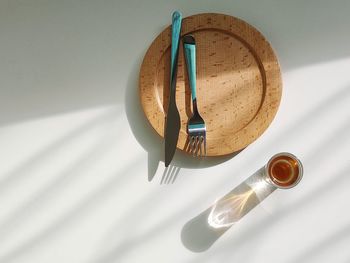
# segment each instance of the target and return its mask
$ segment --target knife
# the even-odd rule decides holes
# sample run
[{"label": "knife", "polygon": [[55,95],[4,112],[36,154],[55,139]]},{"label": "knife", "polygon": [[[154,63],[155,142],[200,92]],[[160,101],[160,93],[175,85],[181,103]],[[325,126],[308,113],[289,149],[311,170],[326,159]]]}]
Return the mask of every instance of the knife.
[{"label": "knife", "polygon": [[176,148],[179,134],[180,126],[180,116],[176,104],[176,95],[175,97],[176,90],[177,68],[179,51],[180,37],[182,17],[181,12],[175,11],[172,15],[172,22],[171,53],[171,57],[170,84],[169,101],[167,113],[165,123],[165,131],[164,135],[165,139],[165,167],[168,167],[175,153]]}]

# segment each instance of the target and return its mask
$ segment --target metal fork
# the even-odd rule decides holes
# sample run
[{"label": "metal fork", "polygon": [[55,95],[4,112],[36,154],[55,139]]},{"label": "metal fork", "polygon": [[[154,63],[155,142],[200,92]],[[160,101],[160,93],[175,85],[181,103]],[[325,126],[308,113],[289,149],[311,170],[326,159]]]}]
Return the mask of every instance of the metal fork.
[{"label": "metal fork", "polygon": [[194,37],[190,35],[183,36],[183,41],[185,57],[187,68],[188,73],[189,83],[191,91],[193,110],[193,116],[189,119],[187,129],[189,137],[189,147],[191,153],[195,156],[206,156],[206,127],[205,123],[203,119],[200,115],[198,111],[197,105],[196,90],[196,48],[195,41]]}]

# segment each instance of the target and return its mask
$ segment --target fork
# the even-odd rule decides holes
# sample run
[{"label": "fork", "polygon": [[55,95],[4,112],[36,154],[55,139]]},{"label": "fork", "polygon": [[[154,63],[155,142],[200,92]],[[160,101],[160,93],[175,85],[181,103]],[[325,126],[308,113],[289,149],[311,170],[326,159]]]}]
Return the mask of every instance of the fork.
[{"label": "fork", "polygon": [[184,51],[187,68],[188,73],[189,83],[191,91],[193,109],[193,113],[191,117],[188,122],[187,128],[189,139],[189,148],[193,155],[202,157],[206,155],[206,126],[204,121],[198,111],[197,105],[196,90],[196,46],[194,37],[191,35],[185,35],[183,38]]}]

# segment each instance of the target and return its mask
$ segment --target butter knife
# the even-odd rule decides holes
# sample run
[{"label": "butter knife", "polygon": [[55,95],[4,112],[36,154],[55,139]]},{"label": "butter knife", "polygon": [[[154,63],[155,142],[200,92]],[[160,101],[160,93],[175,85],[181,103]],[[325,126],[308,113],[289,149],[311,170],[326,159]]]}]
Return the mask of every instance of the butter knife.
[{"label": "butter knife", "polygon": [[167,111],[164,138],[165,136],[165,167],[168,167],[175,153],[176,148],[179,134],[180,126],[180,118],[178,110],[176,104],[176,90],[177,68],[179,51],[180,37],[182,17],[181,12],[175,11],[172,15],[172,21],[171,54],[170,84],[169,102]]}]

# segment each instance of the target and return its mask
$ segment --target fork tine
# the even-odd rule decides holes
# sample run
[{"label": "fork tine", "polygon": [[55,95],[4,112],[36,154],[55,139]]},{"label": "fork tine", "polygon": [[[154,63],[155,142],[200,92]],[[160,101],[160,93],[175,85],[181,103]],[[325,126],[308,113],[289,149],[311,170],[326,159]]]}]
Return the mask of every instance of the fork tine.
[{"label": "fork tine", "polygon": [[195,156],[196,148],[196,137],[194,136],[192,136],[193,140],[192,145],[192,155]]},{"label": "fork tine", "polygon": [[192,151],[192,155],[195,156],[196,150],[196,136],[193,136]]},{"label": "fork tine", "polygon": [[195,136],[191,136],[190,152],[193,156],[194,155],[195,149]]},{"label": "fork tine", "polygon": [[203,134],[202,137],[202,141],[203,153],[204,151],[203,157],[207,155],[207,143],[205,138],[205,134]]},{"label": "fork tine", "polygon": [[196,156],[198,156],[200,147],[200,137],[198,136],[196,136]]},{"label": "fork tine", "polygon": [[196,136],[193,136],[193,152],[192,153],[194,157],[196,153],[196,146],[197,148],[196,144],[197,146],[196,140]]},{"label": "fork tine", "polygon": [[192,138],[194,137],[190,136],[189,137],[188,150],[190,154],[192,151]]},{"label": "fork tine", "polygon": [[202,152],[203,140],[203,136],[200,136],[199,139],[199,143],[200,155],[198,156],[202,157],[203,156]]}]

